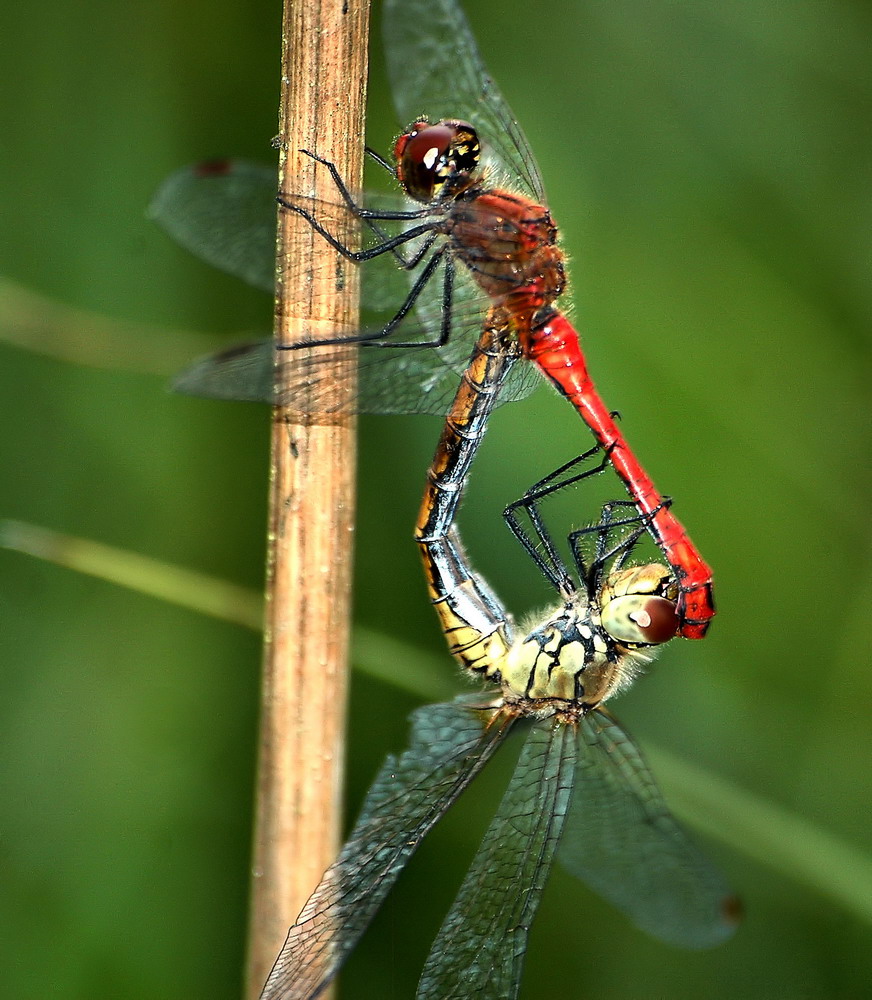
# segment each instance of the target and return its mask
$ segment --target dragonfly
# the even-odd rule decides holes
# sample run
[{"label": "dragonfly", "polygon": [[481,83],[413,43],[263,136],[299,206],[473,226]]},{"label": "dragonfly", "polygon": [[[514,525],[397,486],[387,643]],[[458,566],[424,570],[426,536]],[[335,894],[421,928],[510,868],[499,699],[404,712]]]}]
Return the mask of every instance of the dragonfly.
[{"label": "dragonfly", "polygon": [[492,758],[512,730],[528,729],[520,758],[500,806],[429,954],[417,992],[418,999],[517,997],[529,933],[554,857],[654,937],[687,948],[710,948],[733,934],[741,909],[722,878],[670,814],[639,749],[602,703],[625,688],[678,631],[677,586],[669,568],[656,562],[633,565],[629,561],[647,526],[630,499],[607,502],[596,525],[571,531],[566,539],[575,572],[560,554],[540,509],[548,499],[605,471],[609,457],[596,447],[560,467],[505,509],[506,523],[559,595],[559,604],[526,634],[518,634],[510,615],[468,560],[454,519],[470,465],[486,428],[491,398],[508,379],[520,353],[505,347],[511,332],[495,325],[484,329],[451,407],[431,466],[416,529],[430,595],[450,650],[464,671],[487,682],[491,691],[415,711],[409,748],[398,758],[389,756],[372,786],[350,837],[297,918],[264,988],[262,1000],[301,1000],[318,996],[341,967],[421,841]]},{"label": "dragonfly", "polygon": [[[537,370],[578,410],[622,481],[676,577],[681,636],[702,639],[715,612],[711,570],[636,457],[589,375],[577,332],[556,303],[567,287],[565,264],[535,158],[511,110],[484,65],[467,21],[455,0],[385,0],[383,18],[385,53],[399,117],[412,123],[395,143],[393,165],[369,149],[374,160],[392,175],[405,199],[395,208],[357,202],[332,163],[313,152],[308,153],[331,174],[338,195],[335,206],[290,193],[278,194],[280,210],[297,213],[331,244],[342,259],[361,265],[364,305],[384,306],[395,293],[397,275],[406,279],[391,316],[383,325],[352,337],[361,350],[358,409],[363,412],[428,412],[444,415],[475,341],[486,324],[510,330],[509,340],[532,365],[518,367],[504,384],[502,399],[522,398],[536,385],[530,371]],[[151,213],[178,241],[212,263],[271,290],[274,284],[275,172],[249,164],[230,161],[182,170],[167,180],[152,203]],[[182,391],[227,398],[257,399],[318,408],[319,361],[300,360],[289,398],[275,393],[276,344],[240,345],[200,361],[178,381]],[[367,245],[353,248],[334,235],[353,221]],[[280,351],[348,341],[339,337],[278,346]],[[390,264],[375,273],[378,260]]]},{"label": "dragonfly", "polygon": [[624,689],[678,631],[677,584],[669,568],[659,562],[631,564],[630,557],[648,527],[630,499],[606,502],[595,525],[571,531],[567,539],[574,569],[561,556],[540,509],[549,498],[604,471],[609,459],[597,447],[555,470],[505,510],[506,522],[559,593],[559,604],[526,634],[519,632],[491,589],[469,564],[454,517],[469,459],[486,422],[487,405],[475,406],[512,368],[498,342],[505,330],[486,330],[472,366],[477,376],[459,389],[443,435],[458,445],[455,450],[441,442],[429,471],[429,489],[437,500],[423,503],[418,532],[430,594],[451,652],[464,670],[488,682],[491,690],[415,711],[409,747],[398,757],[389,756],[368,792],[359,818],[341,852],[299,914],[264,987],[262,1000],[301,1000],[318,996],[345,961],[423,838],[487,764],[512,730],[527,729],[517,765],[500,805],[429,953],[416,993],[418,1000],[518,997],[530,928],[555,858],[655,938],[689,949],[709,948],[729,938],[741,911],[723,878],[672,817],[638,747],[602,704]]}]

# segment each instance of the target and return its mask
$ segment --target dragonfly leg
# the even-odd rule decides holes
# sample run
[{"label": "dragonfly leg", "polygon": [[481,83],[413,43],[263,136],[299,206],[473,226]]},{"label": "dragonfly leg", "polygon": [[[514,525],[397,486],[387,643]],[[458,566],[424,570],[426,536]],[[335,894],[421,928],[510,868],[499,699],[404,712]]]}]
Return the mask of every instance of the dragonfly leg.
[{"label": "dragonfly leg", "polygon": [[[339,344],[355,344],[372,347],[409,348],[436,347],[443,346],[450,336],[451,324],[451,304],[454,274],[454,261],[446,252],[448,246],[443,246],[434,253],[416,280],[405,300],[392,318],[380,329],[350,337],[325,338],[314,340],[308,340],[293,344],[279,344],[275,347],[280,350],[297,350],[303,348],[329,346]],[[444,256],[444,265],[442,322],[438,338],[433,341],[396,342],[384,343],[411,310],[423,289],[431,279]]]},{"label": "dragonfly leg", "polygon": [[[453,293],[454,263],[447,246],[443,245],[433,255],[417,278],[408,295],[393,318],[381,329],[360,338],[359,343],[373,347],[408,348],[441,347],[448,341],[451,329],[451,305]],[[438,338],[432,341],[396,342],[384,343],[385,339],[395,330],[411,310],[423,289],[429,282],[443,257],[445,270],[443,280],[442,319]]]},{"label": "dragonfly leg", "polygon": [[[568,543],[573,554],[573,558],[581,578],[596,583],[591,588],[591,594],[595,593],[601,583],[607,564],[612,572],[621,569],[643,535],[650,530],[651,520],[661,510],[671,506],[671,498],[665,498],[652,513],[640,513],[634,502],[629,500],[616,500],[603,504],[598,524],[572,531],[568,536]],[[595,551],[588,567],[582,545],[583,539],[592,534],[596,535]],[[614,535],[615,530],[632,526],[633,530],[625,533],[616,539]],[[625,511],[631,511],[631,516],[619,516]]]},{"label": "dragonfly leg", "polygon": [[395,179],[397,177],[395,168],[376,151],[371,147],[367,145],[364,148],[365,154],[371,157],[377,164],[383,168]]},{"label": "dragonfly leg", "polygon": [[[450,338],[451,330],[451,308],[453,300],[454,259],[443,245],[433,256],[416,281],[406,299],[391,321],[373,336],[366,337],[362,342],[374,347],[387,346],[393,348],[411,348],[430,347],[434,348],[444,346]],[[421,291],[431,278],[439,261],[444,256],[443,292],[442,299],[440,332],[438,338],[432,341],[398,342],[382,343],[383,338],[391,334],[412,308]]]},{"label": "dragonfly leg", "polygon": [[[620,569],[646,530],[644,519],[638,512],[633,501],[613,501],[603,504],[598,524],[571,531],[567,539],[580,579],[589,581],[589,593],[592,597],[599,591],[607,564],[614,560],[611,569]],[[591,535],[596,535],[593,555],[588,564],[582,541]],[[614,533],[617,529],[633,526],[633,530],[615,539]],[[616,517],[616,511],[632,510],[630,517]]]},{"label": "dragonfly leg", "polygon": [[[432,208],[428,206],[422,209],[398,211],[377,211],[365,209],[357,203],[338,171],[334,163],[308,150],[302,149],[298,151],[327,168],[338,191],[351,212],[358,218],[384,221],[393,220],[411,220],[425,218],[432,214]],[[384,164],[384,160],[379,161]]]},{"label": "dragonfly leg", "polygon": [[[301,152],[327,167],[341,196],[352,214],[363,221],[381,242],[390,241],[390,234],[377,224],[377,220],[384,221],[403,219],[407,220],[427,217],[430,213],[430,209],[401,212],[376,212],[364,209],[355,201],[347,186],[342,179],[334,163],[318,156],[306,149]],[[398,247],[390,249],[400,268],[408,270],[414,269],[432,245],[437,235],[434,231],[412,258],[406,258]],[[395,172],[387,162],[369,147],[365,147],[367,153],[395,177]]]},{"label": "dragonfly leg", "polygon": [[413,227],[379,243],[372,247],[358,251],[352,250],[319,223],[311,212],[279,195],[276,200],[282,207],[299,215],[336,250],[348,260],[359,263],[392,251],[396,248],[418,237],[432,232],[435,226],[432,221]]},{"label": "dragonfly leg", "polygon": [[[572,591],[575,587],[565,562],[558,552],[554,540],[541,515],[540,505],[548,496],[601,473],[610,462],[610,449],[604,450],[597,446],[570,460],[529,488],[521,498],[508,506],[503,515],[509,528],[549,581],[563,592]],[[669,506],[671,502],[667,497],[651,514],[640,514],[634,502],[629,500],[615,500],[603,504],[599,521],[595,524],[569,532],[567,538],[579,580],[586,581],[591,594],[598,591],[606,565],[618,560],[612,568],[621,568],[658,511]],[[593,535],[595,539],[594,551],[589,563],[583,547],[584,541]],[[574,471],[599,452],[603,454],[597,465]],[[534,531],[523,528],[519,515],[524,510]],[[615,539],[615,530],[632,526],[633,530]],[[631,512],[630,516],[622,516],[625,511]]]},{"label": "dragonfly leg", "polygon": [[[433,230],[411,258],[407,258],[399,248],[393,248],[392,253],[399,268],[408,271],[414,270],[430,251],[439,233]],[[365,220],[371,231],[382,240],[386,240],[390,238],[388,233],[386,232],[372,220]]]},{"label": "dragonfly leg", "polygon": [[[599,474],[608,465],[608,453],[604,454],[598,465],[564,478],[565,474],[602,450],[596,446],[550,473],[527,490],[521,498],[506,507],[503,513],[504,520],[515,537],[531,557],[545,577],[561,592],[571,592],[576,589],[565,563],[559,554],[551,534],[545,525],[539,508],[542,501],[552,494],[586,478]],[[533,534],[523,527],[520,517],[520,510],[525,511],[533,529]]]},{"label": "dragonfly leg", "polygon": [[[373,336],[368,337],[362,342],[372,347],[444,347],[451,336],[451,306],[454,295],[454,258],[444,252],[448,249],[444,247],[435,253],[417,280],[393,319]],[[442,279],[442,321],[439,328],[439,336],[434,340],[415,340],[399,344],[393,341],[388,344],[382,342],[385,337],[392,333],[402,321],[412,307],[436,269],[436,263],[445,254],[445,273]]]}]

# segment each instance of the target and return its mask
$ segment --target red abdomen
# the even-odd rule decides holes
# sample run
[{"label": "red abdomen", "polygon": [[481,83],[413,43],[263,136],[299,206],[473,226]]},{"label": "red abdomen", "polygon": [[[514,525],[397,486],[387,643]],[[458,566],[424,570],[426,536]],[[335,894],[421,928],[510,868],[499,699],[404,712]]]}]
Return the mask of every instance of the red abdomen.
[{"label": "red abdomen", "polygon": [[711,584],[712,572],[696,549],[682,525],[672,514],[650,478],[636,458],[589,376],[576,331],[562,314],[552,310],[525,329],[518,330],[523,352],[575,407],[608,455],[611,462],[640,511],[650,516],[650,529],[674,572],[681,592],[677,611],[682,621],[679,633],[688,638],[703,638],[715,611]]}]

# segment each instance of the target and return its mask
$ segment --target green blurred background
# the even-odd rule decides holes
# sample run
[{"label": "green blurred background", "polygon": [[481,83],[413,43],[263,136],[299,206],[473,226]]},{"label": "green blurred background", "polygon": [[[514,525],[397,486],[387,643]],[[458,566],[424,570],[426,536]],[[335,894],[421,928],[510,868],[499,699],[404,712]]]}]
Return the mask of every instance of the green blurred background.
[{"label": "green blurred background", "polygon": [[[661,747],[861,853],[872,850],[869,810],[871,732],[868,333],[870,321],[872,18],[867,3],[757,0],[559,2],[531,9],[519,0],[466,2],[483,54],[534,145],[572,262],[575,310],[598,385],[717,573],[720,614],[706,643],[676,643],[616,709],[644,747]],[[0,696],[3,991],[9,997],[233,998],[241,992],[260,645],[255,634],[16,553],[2,552]],[[53,299],[115,319],[202,332],[203,346],[269,327],[270,301],[179,251],[143,214],[154,189],[170,171],[193,160],[226,154],[270,161],[278,95],[279,5],[265,2],[79,6],[50,0],[34,8],[6,5],[0,19],[5,45],[2,97],[2,273]],[[262,575],[269,413],[263,408],[170,396],[162,376],[135,370],[175,364],[158,339],[122,368],[99,370],[3,345],[0,379],[4,431],[1,513],[259,588]],[[869,921],[839,890],[869,876],[854,855],[820,857],[832,869],[831,892],[812,890],[786,841],[764,863],[747,856],[742,814],[732,832],[714,815],[725,836],[706,843],[747,905],[747,920],[733,941],[711,953],[687,954],[653,943],[557,868],[531,937],[523,997],[854,997],[866,994],[872,974]],[[461,690],[426,599],[410,531],[439,422],[425,417],[361,420],[357,622],[443,661],[447,689]],[[460,520],[476,563],[517,615],[544,604],[550,595],[499,522],[499,510],[536,478],[588,444],[567,406],[545,390],[496,416]],[[409,997],[431,941],[499,794],[500,767],[493,768],[422,849],[345,971],[342,997]],[[385,751],[403,746],[408,712],[422,700],[358,672],[351,688],[348,802],[352,813]],[[369,141],[383,149],[396,130],[375,36]],[[414,684],[418,658],[382,652],[383,666]],[[676,802],[681,790],[667,768],[662,783]]]}]

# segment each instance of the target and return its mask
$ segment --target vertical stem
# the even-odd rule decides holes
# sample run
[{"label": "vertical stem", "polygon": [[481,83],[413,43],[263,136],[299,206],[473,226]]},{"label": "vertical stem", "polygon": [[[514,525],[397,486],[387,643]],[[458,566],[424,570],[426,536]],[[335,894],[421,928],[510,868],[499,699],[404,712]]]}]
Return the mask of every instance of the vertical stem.
[{"label": "vertical stem", "polygon": [[[355,459],[354,420],[345,413],[312,417],[278,406],[273,422],[266,627],[246,997],[257,998],[289,927],[336,853],[339,833],[350,600]],[[352,188],[359,187],[362,169],[369,1],[365,0],[284,0],[280,126],[280,185],[283,192],[337,201],[328,172],[298,151],[307,148],[333,161]],[[278,266],[275,333],[280,343],[323,337],[356,329],[357,287],[354,267],[343,260],[294,213],[279,211]],[[343,394],[353,394],[352,373],[342,369],[327,409],[342,409]],[[301,357],[295,352],[280,352],[277,380],[279,387]]]}]

